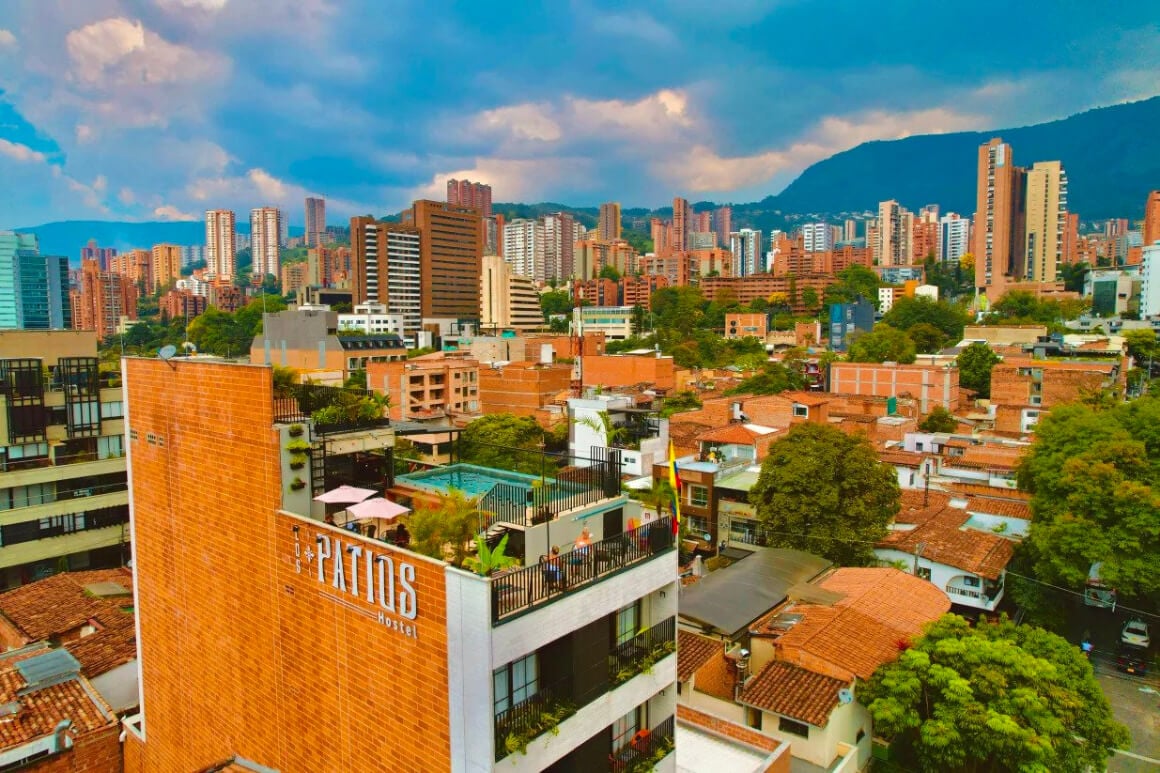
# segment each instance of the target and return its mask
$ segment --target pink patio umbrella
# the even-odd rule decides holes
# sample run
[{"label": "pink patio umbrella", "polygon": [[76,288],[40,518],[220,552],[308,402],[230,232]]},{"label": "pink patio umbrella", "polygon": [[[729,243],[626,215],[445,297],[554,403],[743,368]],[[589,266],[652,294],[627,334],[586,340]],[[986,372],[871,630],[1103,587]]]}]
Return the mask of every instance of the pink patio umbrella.
[{"label": "pink patio umbrella", "polygon": [[363,519],[380,519],[386,521],[392,521],[404,514],[410,512],[411,509],[381,497],[375,497],[353,505],[347,508],[347,512],[356,518]]},{"label": "pink patio umbrella", "polygon": [[375,490],[360,488],[347,485],[343,485],[314,497],[314,501],[330,504],[352,504],[362,502],[377,493]]}]

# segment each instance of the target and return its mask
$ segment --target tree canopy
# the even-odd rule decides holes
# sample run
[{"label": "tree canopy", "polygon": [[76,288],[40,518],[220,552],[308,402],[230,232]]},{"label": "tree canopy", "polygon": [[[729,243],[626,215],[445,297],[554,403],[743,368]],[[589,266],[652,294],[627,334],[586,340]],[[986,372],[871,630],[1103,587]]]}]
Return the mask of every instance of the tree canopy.
[{"label": "tree canopy", "polygon": [[943,406],[939,405],[934,407],[931,411],[922,421],[919,425],[919,429],[924,432],[941,433],[949,433],[953,432],[957,429],[958,423],[952,413]]},{"label": "tree canopy", "polygon": [[836,274],[840,282],[825,288],[823,295],[823,303],[827,306],[834,303],[844,303],[853,302],[860,296],[876,306],[878,301],[877,291],[880,285],[878,274],[869,268],[859,265],[852,265]]},{"label": "tree canopy", "polygon": [[1078,318],[1090,305],[1089,301],[1072,299],[1059,300],[1053,299],[1040,299],[1032,293],[1024,291],[1009,291],[1000,297],[992,307],[992,313],[984,320],[988,324],[1040,324],[1052,327],[1058,326],[1060,322]]},{"label": "tree canopy", "polygon": [[1001,359],[986,343],[975,342],[962,349],[956,359],[956,364],[959,370],[959,382],[961,387],[975,391],[980,398],[988,398],[990,394],[991,372],[994,365],[999,363]]},{"label": "tree canopy", "polygon": [[280,296],[266,295],[252,300],[232,314],[211,307],[188,324],[188,339],[197,346],[199,352],[218,355],[239,356],[248,354],[255,336],[261,332],[263,312],[273,313],[286,309],[286,304]]},{"label": "tree canopy", "polygon": [[805,388],[806,384],[805,378],[800,371],[781,363],[767,363],[760,372],[743,380],[736,386],[726,391],[725,395],[743,394],[766,395],[776,394],[788,390],[796,390]]},{"label": "tree canopy", "polygon": [[773,444],[749,496],[758,517],[771,531],[771,545],[808,551],[844,566],[868,565],[874,561],[873,544],[887,534],[887,523],[899,509],[900,493],[895,469],[880,462],[872,445],[863,435],[852,436],[824,424],[804,423],[793,426],[784,437]]},{"label": "tree canopy", "polygon": [[1033,521],[1021,550],[1040,580],[1079,590],[1084,586],[1091,564],[1101,562],[1101,579],[1117,588],[1121,595],[1136,598],[1153,607],[1160,598],[1160,493],[1155,489],[1160,476],[1160,399],[1148,396],[1106,411],[1080,404],[1058,406],[1037,426],[1035,440],[1018,469],[1019,486],[1032,494]]},{"label": "tree canopy", "polygon": [[916,358],[916,346],[906,333],[902,331],[885,324],[878,324],[872,330],[856,337],[849,348],[848,359],[853,362],[895,362],[904,364],[913,363]]},{"label": "tree canopy", "polygon": [[930,325],[941,331],[944,340],[957,342],[961,340],[965,325],[971,323],[971,315],[964,306],[924,297],[909,298],[905,297],[895,301],[890,309],[883,317],[882,322],[891,326],[908,332],[917,325],[924,324]]},{"label": "tree canopy", "polygon": [[858,688],[858,698],[872,714],[876,734],[890,741],[893,761],[903,768],[930,771],[1018,771],[1022,773],[1077,773],[1102,769],[1113,748],[1121,748],[1129,741],[1126,728],[1114,721],[1108,701],[1094,676],[1091,665],[1076,648],[1061,637],[1030,625],[1017,626],[1004,618],[1000,623],[981,622],[976,628],[957,615],[947,615],[929,626],[925,634],[894,662],[879,668],[868,683]]},{"label": "tree canopy", "polygon": [[[508,412],[483,415],[466,426],[459,436],[459,455],[463,462],[538,475],[542,468],[542,461],[539,454],[540,444],[544,439],[544,431],[533,418],[517,416]],[[525,449],[525,454],[510,449]]]},{"label": "tree canopy", "polygon": [[540,299],[541,307],[545,320],[556,314],[571,314],[573,307],[573,301],[571,296],[567,291],[555,290],[540,294]]}]

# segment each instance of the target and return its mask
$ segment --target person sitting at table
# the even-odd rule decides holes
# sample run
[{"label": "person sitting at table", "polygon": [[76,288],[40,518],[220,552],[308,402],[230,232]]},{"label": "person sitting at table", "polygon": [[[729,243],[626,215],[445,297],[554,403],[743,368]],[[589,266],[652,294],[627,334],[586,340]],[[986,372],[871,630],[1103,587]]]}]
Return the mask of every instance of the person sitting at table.
[{"label": "person sitting at table", "polygon": [[409,545],[410,537],[409,533],[404,524],[399,523],[395,531],[395,545],[402,547],[406,547]]}]

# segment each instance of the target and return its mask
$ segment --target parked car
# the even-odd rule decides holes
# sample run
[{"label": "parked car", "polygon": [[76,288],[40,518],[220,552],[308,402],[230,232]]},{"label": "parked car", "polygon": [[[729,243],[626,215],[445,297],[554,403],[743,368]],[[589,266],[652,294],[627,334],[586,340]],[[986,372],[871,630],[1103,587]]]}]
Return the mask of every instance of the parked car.
[{"label": "parked car", "polygon": [[1128,673],[1142,676],[1147,674],[1148,660],[1148,653],[1147,649],[1129,644],[1121,644],[1117,653],[1117,669]]},{"label": "parked car", "polygon": [[1121,633],[1121,643],[1136,646],[1147,649],[1150,645],[1150,640],[1149,629],[1146,623],[1139,619],[1130,619],[1124,626]]}]

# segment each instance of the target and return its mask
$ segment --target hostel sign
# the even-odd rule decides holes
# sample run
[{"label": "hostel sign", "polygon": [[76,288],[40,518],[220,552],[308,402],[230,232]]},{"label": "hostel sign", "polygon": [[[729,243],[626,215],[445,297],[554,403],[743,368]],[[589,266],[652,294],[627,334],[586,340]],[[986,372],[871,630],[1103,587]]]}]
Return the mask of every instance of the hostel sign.
[{"label": "hostel sign", "polygon": [[416,619],[418,607],[415,587],[416,569],[413,564],[398,559],[398,555],[388,552],[376,553],[368,544],[353,541],[346,545],[341,538],[325,533],[317,533],[312,544],[303,544],[295,531],[295,569],[298,574],[311,573],[316,579],[321,594],[354,611],[372,618],[407,638],[418,638],[418,630],[412,622]]}]

